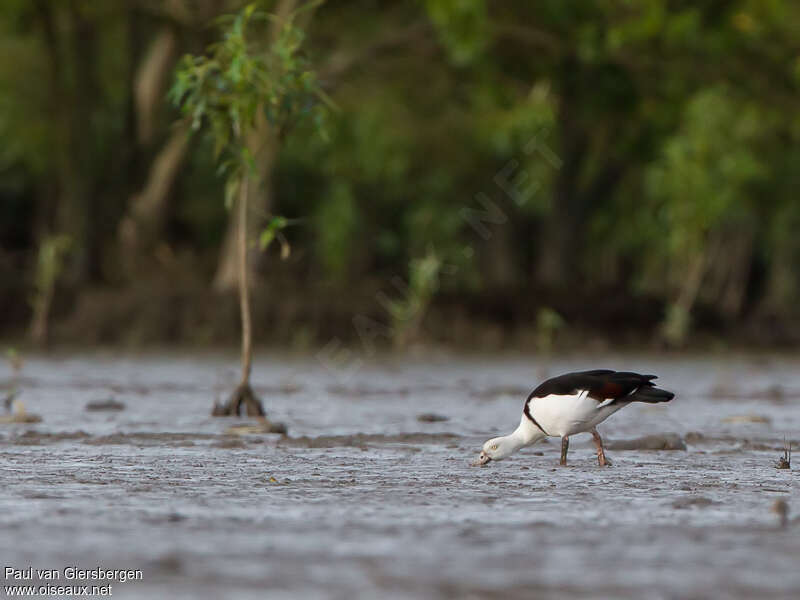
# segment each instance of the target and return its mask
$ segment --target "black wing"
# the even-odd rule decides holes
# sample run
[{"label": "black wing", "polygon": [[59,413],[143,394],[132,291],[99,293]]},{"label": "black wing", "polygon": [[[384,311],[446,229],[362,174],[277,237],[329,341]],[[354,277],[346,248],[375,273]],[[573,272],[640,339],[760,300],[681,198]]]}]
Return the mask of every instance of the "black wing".
[{"label": "black wing", "polygon": [[541,384],[529,395],[528,399],[553,395],[572,395],[585,391],[589,391],[589,396],[599,401],[623,399],[627,401],[639,401],[652,403],[669,401],[675,396],[670,392],[656,388],[652,380],[658,377],[654,375],[646,375],[630,372],[618,372],[611,370],[600,369],[565,374],[547,380]]}]

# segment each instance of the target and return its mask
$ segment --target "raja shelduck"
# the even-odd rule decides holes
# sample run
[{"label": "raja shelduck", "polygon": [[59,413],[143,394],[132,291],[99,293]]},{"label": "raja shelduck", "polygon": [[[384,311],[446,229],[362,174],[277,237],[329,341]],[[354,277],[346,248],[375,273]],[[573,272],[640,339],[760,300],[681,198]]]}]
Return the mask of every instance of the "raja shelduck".
[{"label": "raja shelduck", "polygon": [[622,408],[634,402],[655,403],[668,402],[674,397],[673,393],[656,387],[652,381],[657,376],[601,369],[588,371],[569,373],[548,379],[531,392],[524,405],[522,418],[516,430],[509,435],[490,439],[483,446],[482,452],[472,466],[479,466],[508,457],[520,449],[548,437],[561,437],[562,441],[560,465],[566,465],[569,436],[583,432],[591,432],[596,446],[598,461],[602,467],[610,463],[604,452],[602,439],[596,429],[597,425]]}]

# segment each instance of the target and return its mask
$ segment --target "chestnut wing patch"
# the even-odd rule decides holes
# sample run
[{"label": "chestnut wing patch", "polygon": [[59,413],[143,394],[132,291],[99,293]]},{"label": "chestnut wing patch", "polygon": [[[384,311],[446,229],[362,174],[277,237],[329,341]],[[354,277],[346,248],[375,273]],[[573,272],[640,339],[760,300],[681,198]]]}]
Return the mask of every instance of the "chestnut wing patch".
[{"label": "chestnut wing patch", "polygon": [[605,381],[601,386],[589,389],[589,396],[598,400],[617,399],[629,393],[623,385],[612,381]]}]

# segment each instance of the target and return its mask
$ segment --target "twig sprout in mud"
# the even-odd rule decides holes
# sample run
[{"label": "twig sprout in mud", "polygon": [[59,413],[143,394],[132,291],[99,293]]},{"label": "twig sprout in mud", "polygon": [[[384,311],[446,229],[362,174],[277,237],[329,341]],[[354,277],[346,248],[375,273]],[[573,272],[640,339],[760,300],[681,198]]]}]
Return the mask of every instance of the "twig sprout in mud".
[{"label": "twig sprout in mud", "polygon": [[776,467],[779,469],[791,469],[792,442],[788,441],[784,438],[784,455],[780,457]]},{"label": "twig sprout in mud", "polygon": [[3,407],[0,417],[0,424],[29,423],[36,423],[42,420],[39,415],[27,413],[24,405],[18,398],[21,393],[19,381],[24,363],[23,359],[15,349],[11,348],[6,353],[12,372],[11,384],[1,402]]},{"label": "twig sprout in mud", "polygon": [[5,397],[2,402],[6,413],[11,413],[14,405],[14,401],[20,393],[19,386],[19,381],[21,372],[24,362],[21,356],[15,348],[9,348],[6,353],[7,360],[12,371],[11,385],[8,389]]},{"label": "twig sprout in mud", "polygon": [[12,411],[13,404],[18,392],[14,390],[13,390],[7,394],[4,399],[3,404],[5,412],[10,414]]}]

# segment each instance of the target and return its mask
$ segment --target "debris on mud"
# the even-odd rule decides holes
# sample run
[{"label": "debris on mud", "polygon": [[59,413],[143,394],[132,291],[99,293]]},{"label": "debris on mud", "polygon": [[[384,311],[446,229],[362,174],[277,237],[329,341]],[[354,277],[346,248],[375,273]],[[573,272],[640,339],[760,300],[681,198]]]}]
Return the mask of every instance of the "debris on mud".
[{"label": "debris on mud", "polygon": [[253,422],[241,425],[231,426],[224,431],[224,434],[229,435],[273,434],[287,434],[287,428],[285,424],[281,423],[273,422],[268,419],[262,417]]},{"label": "debris on mud", "polygon": [[6,395],[2,402],[5,410],[8,413],[12,412],[13,407],[15,398],[18,396],[19,392],[14,389]]},{"label": "debris on mud", "polygon": [[172,432],[134,432],[126,433],[119,432],[95,437],[90,436],[83,440],[84,444],[92,446],[115,445],[130,445],[140,447],[194,447],[198,441],[208,441],[217,438],[212,434]]},{"label": "debris on mud", "polygon": [[8,408],[11,408],[12,412],[10,414],[0,415],[0,424],[36,423],[41,422],[42,418],[38,414],[27,413],[25,408],[22,402],[14,399],[16,395],[12,395]]},{"label": "debris on mud", "polygon": [[85,410],[90,411],[121,411],[125,410],[126,406],[125,404],[112,398],[107,398],[109,399],[92,401],[86,404]]},{"label": "debris on mud", "polygon": [[90,438],[89,434],[82,431],[68,432],[45,432],[30,430],[16,436],[10,438],[9,442],[15,445],[36,446]]},{"label": "debris on mud", "polygon": [[[333,384],[326,387],[328,393],[335,395],[349,397],[356,397],[360,398],[365,397],[386,396],[384,395],[395,396],[408,396],[411,392],[410,386],[402,386],[394,388],[364,385],[348,386],[337,384]],[[439,388],[420,387],[422,388],[415,388],[415,392],[436,390]]]},{"label": "debris on mud", "polygon": [[395,444],[428,444],[439,443],[459,438],[457,434],[445,433],[431,434],[423,433],[377,434],[370,434],[358,433],[349,435],[326,435],[315,437],[304,436],[295,438],[287,437],[283,438],[279,441],[279,445],[286,445],[309,448],[364,447],[368,445]]},{"label": "debris on mud", "polygon": [[666,433],[645,436],[628,440],[606,440],[604,445],[607,449],[616,451],[633,450],[665,450],[669,451],[678,450],[687,450],[686,444],[681,436],[676,433]]},{"label": "debris on mud", "polygon": [[771,424],[771,419],[767,416],[752,414],[746,414],[742,415],[732,415],[722,419],[722,423],[733,424],[744,424],[748,423],[767,424]]},{"label": "debris on mud", "polygon": [[241,438],[235,437],[225,436],[217,442],[212,445],[216,448],[227,449],[242,449],[247,447],[247,445]]},{"label": "debris on mud", "polygon": [[712,500],[706,497],[698,496],[679,498],[672,503],[673,508],[678,509],[686,509],[692,507],[705,507],[714,504]]},{"label": "debris on mud", "polygon": [[153,560],[148,564],[149,572],[154,572],[169,575],[174,575],[182,573],[184,570],[184,560],[178,553],[170,553]]},{"label": "debris on mud", "polygon": [[689,444],[696,444],[701,443],[706,441],[706,436],[702,433],[695,431],[687,432],[684,438],[685,442]]},{"label": "debris on mud", "polygon": [[417,416],[417,421],[426,423],[441,422],[448,421],[449,417],[441,415],[434,413],[422,413]]},{"label": "debris on mud", "polygon": [[275,385],[253,385],[252,387],[254,391],[259,393],[262,395],[293,395],[301,392],[304,388],[302,385],[293,381],[286,381]]},{"label": "debris on mud", "polygon": [[780,528],[785,528],[788,524],[788,516],[789,510],[788,503],[783,499],[777,499],[773,505],[771,511],[779,516]]},{"label": "debris on mud", "polygon": [[797,440],[786,440],[783,445],[777,444],[772,436],[747,436],[728,434],[705,434],[691,430],[684,435],[684,440],[687,444],[712,448],[712,452],[718,453],[737,452],[745,450],[752,451],[783,451],[787,449],[787,444],[797,445]]},{"label": "debris on mud", "polygon": [[757,399],[770,401],[782,405],[785,401],[797,398],[800,394],[797,389],[790,389],[778,384],[772,384],[764,387],[751,389],[745,389],[722,384],[717,384],[709,389],[707,394],[709,398],[717,400],[744,399]]},{"label": "debris on mud", "polygon": [[33,423],[37,423],[42,421],[42,417],[36,414],[24,413],[15,413],[17,414],[5,415],[0,415],[0,424],[10,424]]}]

